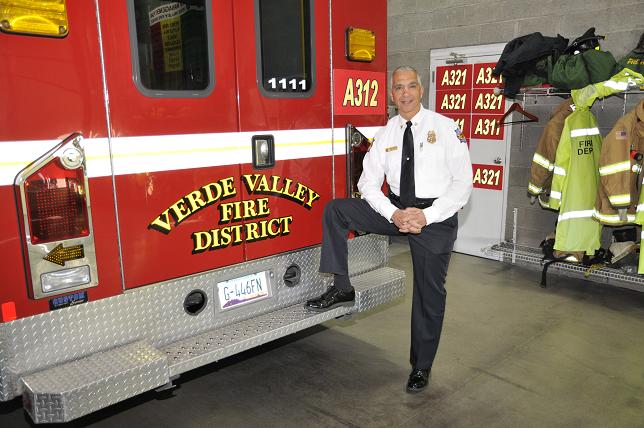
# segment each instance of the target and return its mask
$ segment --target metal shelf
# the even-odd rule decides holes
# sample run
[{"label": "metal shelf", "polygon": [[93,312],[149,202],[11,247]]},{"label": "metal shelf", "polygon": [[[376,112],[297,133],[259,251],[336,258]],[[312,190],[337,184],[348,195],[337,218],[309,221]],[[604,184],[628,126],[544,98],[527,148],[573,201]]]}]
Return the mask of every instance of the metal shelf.
[{"label": "metal shelf", "polygon": [[[641,292],[644,292],[644,275],[639,275],[635,273],[629,273],[624,270],[606,267],[594,269],[578,264],[566,262],[559,262],[551,265],[548,271],[549,275],[553,273],[561,274],[565,276],[587,279],[595,282],[629,289]],[[485,248],[484,252],[492,256],[497,256],[501,261],[513,264],[520,265],[537,270],[542,270],[544,262],[541,249],[514,244],[510,242],[504,242]]]},{"label": "metal shelf", "polygon": [[[526,88],[521,88],[517,94],[517,97],[534,96],[570,96],[570,91],[560,89],[553,87],[524,87]],[[644,89],[628,89],[618,94],[612,94],[615,95],[636,95],[644,93]]]}]

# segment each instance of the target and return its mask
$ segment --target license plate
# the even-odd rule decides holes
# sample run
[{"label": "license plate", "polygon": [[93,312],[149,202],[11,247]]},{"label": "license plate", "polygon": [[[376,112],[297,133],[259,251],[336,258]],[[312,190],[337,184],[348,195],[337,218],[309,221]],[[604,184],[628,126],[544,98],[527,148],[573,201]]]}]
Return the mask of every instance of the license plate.
[{"label": "license plate", "polygon": [[269,271],[260,272],[233,279],[218,283],[218,290],[220,309],[228,309],[267,298],[269,295]]}]

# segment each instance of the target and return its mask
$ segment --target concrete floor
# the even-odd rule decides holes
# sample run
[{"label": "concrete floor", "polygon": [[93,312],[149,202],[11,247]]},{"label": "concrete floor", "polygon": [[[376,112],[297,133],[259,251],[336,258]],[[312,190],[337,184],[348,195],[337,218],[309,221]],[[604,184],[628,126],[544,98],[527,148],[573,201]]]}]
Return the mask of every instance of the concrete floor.
[{"label": "concrete floor", "polygon": [[[404,385],[409,371],[408,360],[411,290],[410,259],[406,245],[394,243],[390,265],[408,271],[407,297],[379,310],[346,320],[336,320],[183,375],[171,396],[149,392],[86,417],[66,426],[119,427],[139,426],[146,427],[470,427],[644,427],[644,293],[550,275],[548,289],[538,287],[539,272],[460,254],[453,255],[448,278],[448,300],[444,332],[429,389],[418,395],[405,394]],[[19,401],[0,404],[0,428],[30,426]]]}]

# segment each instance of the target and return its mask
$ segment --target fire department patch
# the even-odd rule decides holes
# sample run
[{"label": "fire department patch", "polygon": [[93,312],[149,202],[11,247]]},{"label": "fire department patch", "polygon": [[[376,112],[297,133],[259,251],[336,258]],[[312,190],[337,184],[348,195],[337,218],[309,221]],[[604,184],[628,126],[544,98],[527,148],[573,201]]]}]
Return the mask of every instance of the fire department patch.
[{"label": "fire department patch", "polygon": [[459,127],[456,127],[454,130],[458,139],[459,139],[461,143],[467,143],[466,137]]},{"label": "fire department patch", "polygon": [[427,138],[427,142],[431,144],[434,144],[436,141],[436,133],[434,130],[430,130],[428,133]]}]

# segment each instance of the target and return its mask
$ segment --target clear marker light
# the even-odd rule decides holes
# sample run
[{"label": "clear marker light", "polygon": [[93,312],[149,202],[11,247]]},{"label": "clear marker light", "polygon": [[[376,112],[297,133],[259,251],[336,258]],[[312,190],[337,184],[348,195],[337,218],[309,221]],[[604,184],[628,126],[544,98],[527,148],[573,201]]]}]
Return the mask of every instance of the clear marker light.
[{"label": "clear marker light", "polygon": [[43,274],[41,276],[42,291],[48,293],[82,285],[89,283],[91,279],[89,266],[85,265],[77,267]]}]

